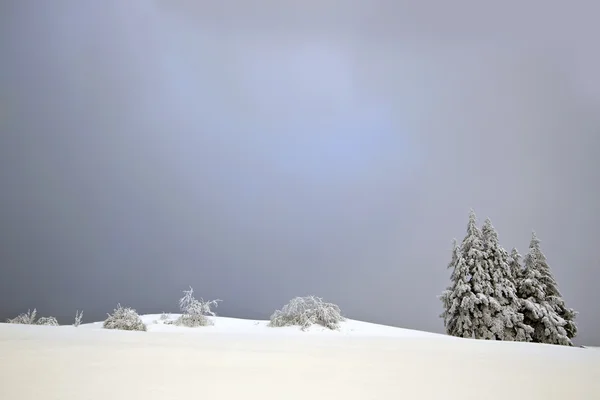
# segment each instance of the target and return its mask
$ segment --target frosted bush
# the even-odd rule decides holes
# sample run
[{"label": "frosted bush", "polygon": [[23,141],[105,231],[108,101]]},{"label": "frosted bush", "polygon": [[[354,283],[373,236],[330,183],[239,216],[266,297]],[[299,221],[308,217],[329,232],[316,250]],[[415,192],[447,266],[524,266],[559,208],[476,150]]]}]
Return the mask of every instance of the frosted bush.
[{"label": "frosted bush", "polygon": [[76,327],[78,327],[81,323],[82,322],[83,310],[81,311],[77,310],[76,313],[74,325]]},{"label": "frosted bush", "polygon": [[190,290],[184,291],[184,296],[180,299],[179,303],[182,314],[173,324],[180,326],[195,327],[213,325],[212,321],[207,318],[207,316],[216,316],[216,313],[212,311],[211,306],[217,307],[220,300],[205,301],[201,298],[200,300],[196,299],[193,294],[193,288],[190,287]]},{"label": "frosted bush", "polygon": [[32,311],[28,309],[27,313],[23,313],[12,319],[7,319],[6,321],[7,323],[16,324],[35,324],[37,312],[36,308]]},{"label": "frosted bush", "polygon": [[179,302],[180,308],[183,313],[200,313],[204,315],[211,316],[216,316],[216,313],[212,311],[211,307],[213,306],[216,308],[221,300],[218,299],[209,301],[204,301],[201,297],[199,301],[194,297],[193,292],[193,288],[190,287],[191,290],[183,291],[184,295]]},{"label": "frosted bush", "polygon": [[201,314],[183,314],[177,318],[173,323],[174,325],[181,326],[190,327],[190,328],[213,325],[214,323],[205,316]]},{"label": "frosted bush", "polygon": [[37,324],[37,325],[54,326],[59,326],[59,324],[56,318],[51,316],[49,317],[42,317],[38,319]]},{"label": "frosted bush", "polygon": [[166,313],[163,312],[160,317],[161,322],[162,321],[165,321],[169,319],[170,318],[170,314]]},{"label": "frosted bush", "polygon": [[293,299],[280,310],[276,310],[271,317],[269,326],[276,327],[292,326],[295,325],[300,326],[302,330],[305,330],[314,324],[318,324],[330,329],[335,330],[339,328],[339,323],[345,320],[341,313],[340,308],[334,304],[324,302],[321,298],[313,296],[297,297]]},{"label": "frosted bush", "polygon": [[108,318],[103,322],[103,328],[108,329],[130,330],[137,331],[145,331],[148,329],[135,310],[127,307],[122,307],[119,303],[111,316],[111,314],[108,314]]},{"label": "frosted bush", "polygon": [[38,325],[55,326],[59,326],[58,322],[55,317],[42,317],[36,320],[37,312],[36,308],[33,311],[29,310],[25,313],[23,313],[12,319],[7,319],[6,322],[13,324],[25,324],[32,325],[36,324]]}]

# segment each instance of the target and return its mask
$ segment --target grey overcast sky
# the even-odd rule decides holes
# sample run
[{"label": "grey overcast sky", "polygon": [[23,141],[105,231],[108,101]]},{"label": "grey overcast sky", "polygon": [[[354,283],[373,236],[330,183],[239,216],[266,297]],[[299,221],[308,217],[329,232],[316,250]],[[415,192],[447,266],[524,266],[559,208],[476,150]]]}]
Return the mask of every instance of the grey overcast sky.
[{"label": "grey overcast sky", "polygon": [[217,311],[226,316],[265,318],[293,296],[315,294],[337,303],[352,318],[442,333],[440,294],[448,283],[451,239],[463,239],[470,207],[482,221],[490,216],[504,246],[526,252],[532,228],[537,232],[568,305],[579,311],[580,343],[600,346],[599,167],[596,157],[600,146],[600,29],[593,3],[504,2],[491,6],[476,2],[336,1],[332,0],[278,1],[41,1],[13,0],[0,4],[0,317],[4,319],[30,308],[71,321],[76,309],[84,309],[86,321],[101,320],[118,302],[146,312],[176,311],[181,291],[191,285],[201,297],[224,299]]}]

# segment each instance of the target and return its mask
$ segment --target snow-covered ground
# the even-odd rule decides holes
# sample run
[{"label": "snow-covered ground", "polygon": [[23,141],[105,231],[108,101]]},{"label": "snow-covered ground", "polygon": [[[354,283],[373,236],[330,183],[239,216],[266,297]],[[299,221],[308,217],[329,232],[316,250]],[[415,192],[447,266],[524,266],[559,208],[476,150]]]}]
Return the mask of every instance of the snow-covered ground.
[{"label": "snow-covered ground", "polygon": [[[400,336],[407,337],[425,337],[448,338],[447,336],[426,332],[404,329],[359,321],[349,319],[342,323],[339,330],[333,331],[318,325],[314,325],[304,332],[295,326],[276,328],[269,327],[267,320],[255,320],[221,317],[206,317],[215,323],[211,326],[195,328],[189,328],[166,324],[161,319],[161,314],[141,315],[142,320],[147,326],[149,332],[181,332],[201,334],[219,333],[223,334],[276,335],[296,335],[305,336],[308,332],[311,336],[317,334],[337,337],[342,336],[377,336],[396,337]],[[82,324],[80,328],[102,328],[102,321],[90,324]],[[175,321],[181,314],[170,314],[167,321]]]},{"label": "snow-covered ground", "polygon": [[0,399],[12,400],[179,399],[325,399],[479,399],[579,399],[600,399],[600,352],[588,349],[534,344],[469,340],[349,320],[336,332],[314,326],[304,333],[297,327],[269,328],[267,322],[220,317],[211,317],[215,324],[209,327],[188,328],[162,324],[159,315],[147,315],[143,317],[149,332],[135,332],[104,330],[101,323],[56,327],[0,324]]}]

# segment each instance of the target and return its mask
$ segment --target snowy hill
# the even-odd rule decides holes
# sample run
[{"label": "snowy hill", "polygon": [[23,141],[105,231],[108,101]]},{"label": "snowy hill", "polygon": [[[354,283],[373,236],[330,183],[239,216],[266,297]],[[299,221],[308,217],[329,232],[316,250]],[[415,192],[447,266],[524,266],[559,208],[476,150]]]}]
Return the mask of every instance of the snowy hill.
[{"label": "snowy hill", "polygon": [[38,400],[125,399],[187,399],[199,397],[206,399],[333,399],[503,399],[600,399],[600,352],[587,349],[526,343],[481,341],[455,338],[436,334],[349,320],[342,323],[339,332],[312,326],[306,333],[296,327],[270,328],[268,322],[211,316],[214,326],[189,328],[165,324],[157,314],[141,317],[148,326],[148,332],[104,330],[101,322],[72,327],[0,324],[0,378],[0,399]]},{"label": "snowy hill", "polygon": [[[322,335],[336,337],[342,336],[385,337],[420,337],[452,339],[445,335],[406,329],[358,321],[349,319],[340,323],[340,329],[334,331],[315,324],[305,331],[295,326],[277,328],[269,327],[267,320],[254,320],[224,317],[206,317],[213,322],[212,326],[193,328],[184,327],[167,324],[161,318],[161,314],[141,315],[142,321],[148,326],[148,332],[182,332],[198,334],[205,334],[214,333],[225,334],[274,335],[278,336],[285,335]],[[87,329],[102,329],[102,322],[97,322],[90,324],[82,324],[80,328]],[[175,321],[180,314],[170,314],[167,321]]]}]

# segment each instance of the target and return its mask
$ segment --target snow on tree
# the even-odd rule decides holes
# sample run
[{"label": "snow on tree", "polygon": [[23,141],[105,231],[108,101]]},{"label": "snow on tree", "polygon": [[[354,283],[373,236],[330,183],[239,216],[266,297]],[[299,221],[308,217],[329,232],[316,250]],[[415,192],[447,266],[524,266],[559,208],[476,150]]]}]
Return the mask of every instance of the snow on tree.
[{"label": "snow on tree", "polygon": [[517,287],[523,272],[523,269],[521,263],[521,256],[516,248],[513,247],[510,254],[508,261],[509,267],[516,286]]},{"label": "snow on tree", "polygon": [[189,290],[185,290],[183,291],[184,295],[179,301],[180,310],[184,313],[187,312],[188,309],[196,300],[193,294],[193,287],[192,289],[191,285]]},{"label": "snow on tree", "polygon": [[79,311],[80,310],[76,310],[75,320],[74,323],[74,327],[78,327],[81,323],[82,322],[83,310]]},{"label": "snow on tree", "polygon": [[444,324],[449,335],[470,338],[494,338],[494,334],[490,330],[492,310],[497,308],[497,304],[490,304],[491,285],[484,252],[482,233],[476,225],[476,215],[471,209],[466,234],[459,248],[454,246],[451,264],[449,266],[453,271],[451,277],[452,284],[441,294],[440,298],[445,307],[443,314]]},{"label": "snow on tree", "polygon": [[534,342],[572,346],[571,339],[577,335],[577,328],[574,322],[577,313],[573,309],[567,308],[545,257],[540,248],[540,241],[533,231],[528,253],[524,259],[524,269],[518,285],[518,294],[524,303],[525,322],[534,328],[533,338]]},{"label": "snow on tree", "polygon": [[341,313],[340,309],[336,304],[324,302],[321,298],[314,296],[308,296],[306,297],[297,297],[293,299],[280,310],[276,310],[270,319],[269,326],[276,327],[280,327],[296,325],[301,327],[302,331],[308,329],[311,325],[317,324],[333,330],[339,329],[339,323],[345,320]]},{"label": "snow on tree", "polygon": [[103,328],[108,329],[130,330],[135,331],[146,331],[147,328],[134,308],[122,307],[119,303],[111,316],[109,313],[107,318],[103,324]]},{"label": "snow on tree", "polygon": [[[454,268],[458,260],[460,247],[458,246],[457,241],[456,239],[453,239],[452,246],[452,257],[451,261],[448,265],[447,268],[449,269]],[[452,275],[453,276],[455,272],[454,273],[454,269]]]},{"label": "snow on tree", "polygon": [[521,301],[517,295],[516,282],[509,263],[510,257],[504,248],[500,245],[497,232],[488,217],[482,226],[483,248],[490,278],[491,290],[488,294],[491,311],[490,318],[487,322],[490,330],[494,334],[494,339],[516,341],[532,341],[533,328],[524,323],[524,316],[521,311]]},{"label": "snow on tree", "polygon": [[6,321],[7,323],[16,324],[35,324],[36,320],[37,311],[34,307],[34,311],[28,310],[27,313],[23,313],[12,319],[7,319]]},{"label": "snow on tree", "polygon": [[49,317],[41,317],[36,320],[37,315],[37,311],[35,308],[33,311],[29,310],[25,313],[23,313],[12,319],[7,319],[6,321],[7,323],[18,324],[40,325],[53,326],[59,326],[58,322],[56,318],[51,316]]},{"label": "snow on tree", "polygon": [[506,251],[500,246],[497,233],[488,218],[480,231],[476,225],[476,214],[471,210],[466,234],[460,246],[453,244],[452,259],[448,267],[452,269],[451,284],[440,296],[444,309],[442,316],[447,333],[453,336],[481,339],[531,341],[532,329],[524,323],[524,317],[520,312],[520,302],[508,261],[509,257]]},{"label": "snow on tree", "polygon": [[455,315],[457,310],[452,308],[452,305],[457,296],[456,295],[457,286],[461,276],[466,275],[464,270],[456,267],[458,266],[465,267],[465,263],[458,265],[459,255],[459,247],[456,239],[453,239],[452,248],[452,256],[451,261],[446,268],[452,269],[452,271],[450,279],[453,284],[447,287],[439,297],[443,304],[444,312],[439,316],[444,319],[444,325],[447,329],[447,333],[450,334],[455,331],[458,317],[459,316]]},{"label": "snow on tree", "polygon": [[200,301],[194,298],[193,292],[193,288],[183,291],[184,295],[179,302],[180,308],[183,314],[172,324],[189,327],[195,327],[212,325],[212,321],[207,318],[207,316],[214,316],[217,314],[211,310],[212,305],[216,307],[221,300],[204,301],[201,297]]},{"label": "snow on tree", "polygon": [[51,316],[49,317],[40,317],[36,323],[37,325],[54,326],[59,326],[59,324],[56,318]]},{"label": "snow on tree", "polygon": [[566,321],[566,323],[564,327],[567,332],[567,336],[571,339],[577,335],[577,327],[574,322],[577,312],[572,309],[567,307],[563,298],[558,288],[558,285],[553,275],[545,257],[540,248],[540,241],[534,231],[533,233],[530,248],[530,253],[533,254],[532,260],[536,260],[537,261],[536,265],[541,274],[542,282],[546,288],[545,292],[547,301],[551,304],[560,317]]}]

